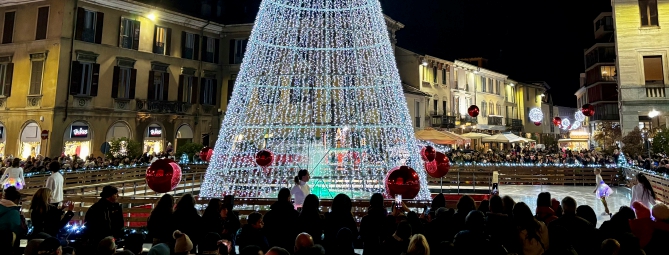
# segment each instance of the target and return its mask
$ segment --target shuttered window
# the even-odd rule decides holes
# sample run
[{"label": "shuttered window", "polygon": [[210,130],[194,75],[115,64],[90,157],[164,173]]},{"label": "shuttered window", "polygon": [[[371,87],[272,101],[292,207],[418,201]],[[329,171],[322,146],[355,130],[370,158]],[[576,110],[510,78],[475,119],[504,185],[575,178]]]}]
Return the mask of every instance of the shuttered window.
[{"label": "shuttered window", "polygon": [[43,78],[44,60],[37,60],[30,63],[32,64],[31,71],[30,82],[29,95],[41,95],[41,93]]},{"label": "shuttered window", "polygon": [[38,12],[37,23],[35,40],[39,40],[46,39],[47,35],[48,26],[49,12],[50,9],[47,5],[46,7],[42,7],[38,8]]},{"label": "shuttered window", "polygon": [[4,96],[7,97],[11,96],[11,92],[13,75],[13,63],[0,63],[0,96]]}]

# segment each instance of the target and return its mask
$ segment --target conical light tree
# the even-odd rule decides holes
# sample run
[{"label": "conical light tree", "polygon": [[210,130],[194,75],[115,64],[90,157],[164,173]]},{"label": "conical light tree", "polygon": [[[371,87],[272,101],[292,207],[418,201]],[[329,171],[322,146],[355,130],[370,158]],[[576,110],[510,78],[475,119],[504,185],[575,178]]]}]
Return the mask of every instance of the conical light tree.
[{"label": "conical light tree", "polygon": [[[368,198],[373,192],[385,193],[384,177],[395,166],[407,165],[415,169],[419,176],[421,190],[417,198],[429,199],[425,172],[419,157],[420,150],[414,137],[411,118],[408,111],[385,21],[378,0],[263,0],[261,5],[212,157],[201,190],[201,197],[220,197],[229,193],[241,197],[274,197],[280,188],[292,186],[294,177],[300,169],[308,169],[311,174],[312,193],[322,198],[331,198],[342,192],[354,198]],[[256,152],[265,149],[274,153],[274,161],[267,167],[259,167],[254,160]]]}]

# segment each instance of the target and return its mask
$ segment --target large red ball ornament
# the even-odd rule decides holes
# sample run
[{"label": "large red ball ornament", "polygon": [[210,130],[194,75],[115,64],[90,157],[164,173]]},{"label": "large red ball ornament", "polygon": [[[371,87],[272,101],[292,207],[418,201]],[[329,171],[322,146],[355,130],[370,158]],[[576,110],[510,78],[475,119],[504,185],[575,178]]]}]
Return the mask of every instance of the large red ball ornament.
[{"label": "large red ball ornament", "polygon": [[582,106],[581,111],[583,114],[584,115],[590,117],[594,115],[595,111],[594,106],[593,106],[589,104],[586,104]]},{"label": "large red ball ornament", "polygon": [[170,159],[159,159],[150,165],[147,169],[145,178],[147,185],[154,191],[158,193],[166,193],[175,189],[179,183],[181,179],[182,173],[180,166],[174,161]]},{"label": "large red ball ornament", "polygon": [[427,172],[431,177],[438,178],[444,177],[449,171],[450,169],[450,161],[446,155],[440,152],[436,152],[436,160],[432,163],[434,163],[434,165],[429,167],[428,168],[426,164],[426,170]]},{"label": "large red ball ornament", "polygon": [[478,116],[480,111],[478,106],[474,105],[472,105],[468,108],[468,112],[469,116],[473,117],[477,117]]},{"label": "large red ball ornament", "polygon": [[426,146],[422,148],[421,153],[421,158],[424,160],[422,161],[430,162],[434,160],[436,156],[436,150],[431,146]]},{"label": "large red ball ornament", "polygon": [[403,199],[411,199],[415,198],[418,194],[420,190],[420,181],[417,172],[413,169],[407,166],[400,166],[396,167],[389,171],[385,179],[386,191],[389,196],[395,197],[395,195],[401,194]]},{"label": "large red ball ornament", "polygon": [[266,167],[270,165],[273,162],[274,156],[272,152],[268,150],[260,150],[260,151],[256,153],[255,158],[256,163],[260,166],[262,167]]},{"label": "large red ball ornament", "polygon": [[206,147],[202,149],[199,155],[200,159],[206,162],[209,162],[213,154],[213,149],[210,147]]},{"label": "large red ball ornament", "polygon": [[537,126],[539,126],[543,123],[539,122],[534,122],[534,124]]},{"label": "large red ball ornament", "polygon": [[562,121],[560,117],[554,117],[553,120],[553,124],[556,126],[560,126],[562,122]]}]

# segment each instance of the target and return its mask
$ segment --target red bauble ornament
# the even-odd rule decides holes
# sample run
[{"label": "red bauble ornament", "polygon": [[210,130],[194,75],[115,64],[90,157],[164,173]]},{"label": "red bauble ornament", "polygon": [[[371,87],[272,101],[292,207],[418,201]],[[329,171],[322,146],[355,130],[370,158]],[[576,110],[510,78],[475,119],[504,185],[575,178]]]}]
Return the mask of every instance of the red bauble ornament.
[{"label": "red bauble ornament", "polygon": [[274,156],[272,152],[268,150],[260,150],[260,151],[256,153],[255,158],[256,163],[260,166],[262,167],[266,167],[270,165],[273,162]]},{"label": "red bauble ornament", "polygon": [[434,160],[436,156],[436,150],[431,146],[426,146],[422,148],[421,153],[421,158],[424,160],[422,161],[430,162]]},{"label": "red bauble ornament", "polygon": [[554,117],[553,120],[553,124],[556,126],[560,126],[562,122],[562,121],[560,117]]},{"label": "red bauble ornament", "polygon": [[209,162],[213,154],[213,149],[210,147],[206,147],[202,149],[199,155],[201,160],[206,161],[204,162]]},{"label": "red bauble ornament", "polygon": [[429,166],[426,165],[426,170],[428,174],[432,177],[436,178],[440,178],[444,176],[449,172],[450,168],[450,162],[447,156],[444,154],[440,152],[436,152],[436,160],[433,162],[429,162],[434,164],[435,165],[427,167]]},{"label": "red bauble ornament", "polygon": [[469,116],[473,117],[477,117],[478,116],[480,111],[479,112],[479,107],[475,105],[471,105],[468,109],[468,112]]},{"label": "red bauble ornament", "polygon": [[584,115],[590,117],[594,115],[595,111],[594,106],[593,106],[589,104],[586,104],[582,106],[581,111]]},{"label": "red bauble ornament", "polygon": [[150,165],[147,169],[145,178],[148,186],[154,191],[158,193],[166,193],[171,191],[175,189],[179,183],[181,179],[182,173],[180,166],[174,161],[170,159],[159,159]]},{"label": "red bauble ornament", "polygon": [[539,126],[543,123],[539,122],[534,122],[534,124],[537,126]]},{"label": "red bauble ornament", "polygon": [[417,172],[413,169],[407,166],[399,166],[401,167],[396,167],[389,171],[385,179],[386,191],[389,196],[394,197],[398,194],[401,194],[403,199],[411,199],[415,198],[418,194],[420,190],[420,181]]}]

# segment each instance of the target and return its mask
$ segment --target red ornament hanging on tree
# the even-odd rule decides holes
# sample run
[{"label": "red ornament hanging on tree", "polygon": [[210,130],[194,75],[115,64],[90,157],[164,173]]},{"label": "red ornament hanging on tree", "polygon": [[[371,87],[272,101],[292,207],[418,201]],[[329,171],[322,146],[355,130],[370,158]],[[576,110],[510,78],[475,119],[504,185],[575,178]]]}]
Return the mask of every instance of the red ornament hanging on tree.
[{"label": "red ornament hanging on tree", "polygon": [[436,156],[436,150],[431,146],[426,146],[422,148],[421,153],[421,158],[424,160],[422,161],[430,162],[434,160]]},{"label": "red ornament hanging on tree", "polygon": [[537,126],[539,126],[543,123],[539,122],[534,122],[534,124]]},{"label": "red ornament hanging on tree", "polygon": [[450,168],[450,162],[447,156],[444,154],[440,152],[436,152],[436,160],[433,162],[429,162],[431,163],[435,163],[429,167],[428,167],[426,163],[426,170],[428,174],[432,177],[436,178],[440,178],[444,176],[449,172]]},{"label": "red ornament hanging on tree", "polygon": [[475,105],[471,105],[468,109],[468,112],[469,116],[473,117],[477,117],[478,116],[480,111],[479,112],[479,107]]},{"label": "red ornament hanging on tree", "polygon": [[273,162],[274,156],[272,152],[268,150],[260,150],[260,151],[256,153],[255,158],[256,163],[260,166],[262,167],[266,167],[270,165]]},{"label": "red ornament hanging on tree", "polygon": [[202,149],[199,155],[200,159],[206,162],[209,162],[213,154],[213,148],[210,147],[206,147]]},{"label": "red ornament hanging on tree", "polygon": [[398,194],[401,194],[403,199],[411,199],[415,198],[418,194],[420,190],[420,181],[417,172],[413,169],[407,166],[400,166],[396,167],[389,171],[385,179],[386,188],[386,192],[389,196],[394,197]]},{"label": "red ornament hanging on tree", "polygon": [[582,106],[581,111],[583,114],[584,115],[590,117],[594,115],[595,111],[594,106],[593,106],[589,104],[586,104]]},{"label": "red ornament hanging on tree", "polygon": [[182,173],[180,166],[174,161],[170,159],[159,159],[150,165],[147,169],[145,179],[148,186],[154,191],[158,193],[166,193],[171,191],[175,189],[179,183],[181,179]]},{"label": "red ornament hanging on tree", "polygon": [[554,117],[553,120],[553,124],[556,126],[560,126],[562,122],[562,121],[560,117]]}]

